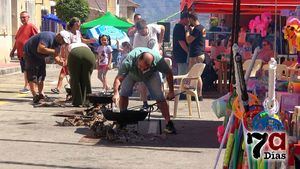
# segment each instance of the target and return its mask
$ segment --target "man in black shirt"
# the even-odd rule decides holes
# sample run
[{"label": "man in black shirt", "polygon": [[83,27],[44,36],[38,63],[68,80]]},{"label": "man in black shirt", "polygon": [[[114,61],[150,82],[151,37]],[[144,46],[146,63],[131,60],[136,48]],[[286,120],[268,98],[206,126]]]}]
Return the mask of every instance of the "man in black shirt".
[{"label": "man in black shirt", "polygon": [[188,66],[187,61],[188,52],[188,48],[185,36],[185,26],[187,26],[189,22],[188,19],[188,13],[186,12],[182,12],[180,16],[180,20],[175,26],[173,32],[173,57],[177,64],[177,69],[178,75],[182,75],[187,73]]},{"label": "man in black shirt", "polygon": [[[186,40],[189,45],[189,70],[194,64],[199,63],[203,63],[205,58],[204,52],[205,44],[205,40],[206,32],[204,26],[201,25],[196,15],[192,14],[189,14],[188,18],[189,20],[190,26],[188,30],[186,32]],[[198,93],[199,99],[201,102],[202,98],[202,87],[203,83],[201,77],[200,80],[198,84]]]},{"label": "man in black shirt", "polygon": [[201,25],[196,15],[192,14],[189,14],[189,18],[190,26],[188,31],[186,31],[186,38],[187,42],[189,45],[189,70],[194,64],[198,63],[202,63],[204,60],[204,50],[206,30],[205,30],[204,26]]}]

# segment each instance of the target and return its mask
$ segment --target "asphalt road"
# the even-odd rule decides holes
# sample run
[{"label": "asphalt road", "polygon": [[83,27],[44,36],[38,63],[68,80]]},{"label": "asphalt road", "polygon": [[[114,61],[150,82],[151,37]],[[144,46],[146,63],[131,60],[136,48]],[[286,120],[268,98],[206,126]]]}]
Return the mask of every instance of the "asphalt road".
[{"label": "asphalt road", "polygon": [[[210,108],[212,100],[205,98],[201,105],[202,118],[198,120],[195,105],[193,105],[193,117],[188,117],[188,111],[186,101],[180,101],[178,112],[178,118],[174,119],[174,122],[178,131],[178,135],[159,135],[153,136],[147,143],[113,143],[96,138],[85,138],[85,136],[92,134],[89,128],[83,126],[79,127],[65,127],[57,126],[56,121],[61,122],[64,118],[53,116],[56,113],[71,110],[79,110],[73,107],[44,107],[34,108],[32,105],[32,99],[31,94],[19,94],[17,91],[23,87],[23,75],[17,72],[16,74],[0,76],[0,168],[7,169],[38,169],[42,168],[83,169],[93,168],[114,169],[163,169],[167,168],[178,169],[209,169],[213,168],[219,145],[217,141],[216,132],[216,128],[223,122],[217,119]],[[47,77],[45,83],[45,92],[50,98],[61,99],[65,99],[65,93],[59,94],[50,94],[50,89],[55,87],[59,70],[58,68],[47,68]],[[97,79],[97,73],[95,70],[92,77],[93,92],[100,91],[101,82]],[[116,71],[109,71],[108,78],[111,85],[116,74]],[[160,113],[154,113],[152,119],[161,119]],[[132,101],[130,105],[138,105],[142,103],[137,101]],[[222,164],[223,152],[219,163]],[[170,107],[174,104],[171,102]],[[217,168],[221,168],[220,164]]]}]

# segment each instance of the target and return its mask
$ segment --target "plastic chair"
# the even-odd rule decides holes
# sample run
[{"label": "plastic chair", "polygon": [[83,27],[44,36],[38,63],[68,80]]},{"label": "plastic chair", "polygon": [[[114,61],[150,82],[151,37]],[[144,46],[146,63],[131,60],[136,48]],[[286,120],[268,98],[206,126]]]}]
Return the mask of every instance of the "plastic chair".
[{"label": "plastic chair", "polygon": [[[287,80],[288,68],[286,65],[282,64],[278,64],[277,66],[276,73],[276,79],[279,80]],[[269,65],[268,64],[264,64],[262,68],[264,76],[268,76]]]},{"label": "plastic chair", "polygon": [[174,101],[174,119],[177,115],[177,111],[179,99],[179,93],[183,93],[186,94],[187,98],[189,112],[189,116],[191,116],[192,112],[191,107],[191,101],[192,103],[191,97],[194,96],[195,98],[196,103],[198,112],[198,117],[200,118],[201,116],[199,102],[198,98],[197,89],[198,83],[200,79],[202,74],[205,67],[205,64],[203,63],[198,63],[192,66],[192,67],[187,74],[183,75],[174,76],[174,80],[178,79],[180,80],[180,84],[178,85],[174,85],[174,89],[175,95],[177,94]]},{"label": "plastic chair", "polygon": [[[253,67],[250,74],[250,77],[255,77],[257,76],[257,72],[261,69],[262,65],[262,63],[263,63],[261,59],[256,59]],[[243,64],[243,69],[244,71],[248,70],[249,67],[251,63],[251,59],[246,60]]]}]

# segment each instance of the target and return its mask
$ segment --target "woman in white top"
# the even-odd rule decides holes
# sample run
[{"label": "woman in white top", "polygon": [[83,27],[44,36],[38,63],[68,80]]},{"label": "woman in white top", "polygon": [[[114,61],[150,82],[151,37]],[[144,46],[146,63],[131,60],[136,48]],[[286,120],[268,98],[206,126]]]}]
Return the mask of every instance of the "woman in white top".
[{"label": "woman in white top", "polygon": [[73,17],[69,22],[67,27],[67,31],[68,30],[74,35],[71,38],[71,43],[82,42],[86,44],[90,43],[94,43],[98,40],[94,39],[87,39],[83,38],[79,30],[80,30],[81,22],[79,18],[75,17]]},{"label": "woman in white top", "polygon": [[[67,26],[67,30],[71,33],[71,43],[80,43],[82,42],[86,44],[88,43],[92,43],[96,42],[96,39],[87,39],[83,38],[79,30],[80,30],[80,28],[81,22],[79,18],[75,17],[72,17]],[[58,81],[57,86],[56,88],[50,90],[54,93],[59,94],[61,89],[63,80],[66,75],[70,75],[69,74],[66,64],[65,66],[63,66],[60,72]],[[60,55],[62,60],[67,64],[67,58],[69,54],[68,49],[67,50],[68,46],[67,44],[61,46],[61,53]]]}]

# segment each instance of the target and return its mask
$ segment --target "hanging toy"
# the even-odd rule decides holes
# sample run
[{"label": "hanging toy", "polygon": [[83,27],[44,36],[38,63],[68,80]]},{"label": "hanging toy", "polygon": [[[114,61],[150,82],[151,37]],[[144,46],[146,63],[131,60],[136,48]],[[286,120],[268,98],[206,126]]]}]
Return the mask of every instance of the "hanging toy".
[{"label": "hanging toy", "polygon": [[268,112],[264,111],[256,115],[253,119],[253,130],[256,131],[265,131],[269,132],[276,131],[283,131],[284,129],[284,127],[280,120],[278,118],[272,117],[269,116]]},{"label": "hanging toy", "polygon": [[[242,109],[240,105],[241,105],[238,97],[236,97],[233,103],[234,110],[234,114],[238,119],[242,119],[244,115],[243,114],[244,111]],[[250,98],[249,102],[249,106],[259,105],[259,99],[254,94],[248,93],[249,98]]]},{"label": "hanging toy", "polygon": [[254,117],[258,114],[264,110],[263,106],[259,105],[254,105],[249,107],[249,111],[244,114],[243,121],[245,128],[249,131],[253,131],[253,125]]},{"label": "hanging toy", "polygon": [[267,35],[267,31],[268,27],[272,20],[271,17],[272,16],[270,12],[265,12],[263,13],[259,16],[257,16],[249,22],[248,26],[252,34],[253,33],[260,33],[262,37],[265,37]]},{"label": "hanging toy", "polygon": [[276,75],[277,63],[275,59],[273,58],[271,58],[269,62],[269,76],[268,85],[269,83],[268,90],[268,95],[266,99],[264,100],[263,105],[266,110],[268,110],[268,111],[271,116],[275,114],[279,111],[279,104],[275,97],[275,89]]},{"label": "hanging toy", "polygon": [[289,48],[289,53],[292,54],[294,53],[294,47],[297,51],[297,55],[298,55],[297,61],[299,65],[300,63],[300,23],[299,19],[293,16],[290,16],[287,20],[286,25],[283,29],[284,37],[288,42]]}]

